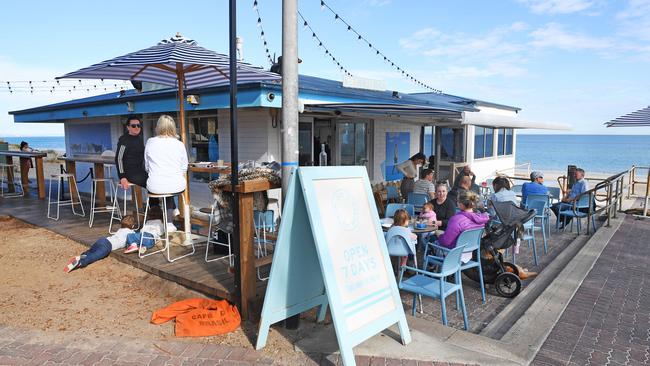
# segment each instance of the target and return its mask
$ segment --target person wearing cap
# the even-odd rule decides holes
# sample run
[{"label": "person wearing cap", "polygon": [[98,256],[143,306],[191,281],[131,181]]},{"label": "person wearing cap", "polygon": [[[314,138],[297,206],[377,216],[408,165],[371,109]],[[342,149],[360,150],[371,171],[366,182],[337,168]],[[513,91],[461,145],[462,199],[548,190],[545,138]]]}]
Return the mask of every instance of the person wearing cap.
[{"label": "person wearing cap", "polygon": [[530,175],[531,182],[527,182],[523,184],[522,189],[522,205],[525,205],[528,195],[532,194],[537,195],[548,195],[548,188],[544,184],[544,176],[542,172],[538,171],[533,171]]}]

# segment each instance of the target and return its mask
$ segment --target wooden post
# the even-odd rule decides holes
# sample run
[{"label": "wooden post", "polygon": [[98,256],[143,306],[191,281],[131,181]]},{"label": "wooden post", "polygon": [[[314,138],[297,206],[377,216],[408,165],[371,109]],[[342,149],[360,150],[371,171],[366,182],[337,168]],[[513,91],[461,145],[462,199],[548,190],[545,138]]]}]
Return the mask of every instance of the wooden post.
[{"label": "wooden post", "polygon": [[19,161],[21,181],[23,187],[24,195],[27,195],[29,192],[29,175],[28,175],[31,163],[31,158],[19,158]]},{"label": "wooden post", "polygon": [[73,184],[72,181],[73,179],[76,180],[76,162],[71,160],[66,160],[66,169],[67,173],[73,175],[69,179],[68,185],[69,183],[70,194],[72,202],[77,203],[78,201],[77,197],[78,193],[76,188],[76,184]]},{"label": "wooden post", "polygon": [[38,192],[38,196],[41,200],[45,198],[45,187],[44,170],[43,157],[35,157],[36,167],[37,184]]},{"label": "wooden post", "polygon": [[251,305],[255,298],[256,292],[256,282],[255,269],[254,265],[255,261],[253,239],[253,193],[240,193],[239,200],[240,246],[240,256],[239,256],[241,272],[240,276],[241,280],[241,300],[242,318],[247,319],[252,317]]},{"label": "wooden post", "polygon": [[104,177],[104,163],[94,163],[95,178],[100,180],[97,181],[96,187],[95,198],[97,201],[97,207],[106,207],[106,200],[105,183],[101,179],[105,178]]}]

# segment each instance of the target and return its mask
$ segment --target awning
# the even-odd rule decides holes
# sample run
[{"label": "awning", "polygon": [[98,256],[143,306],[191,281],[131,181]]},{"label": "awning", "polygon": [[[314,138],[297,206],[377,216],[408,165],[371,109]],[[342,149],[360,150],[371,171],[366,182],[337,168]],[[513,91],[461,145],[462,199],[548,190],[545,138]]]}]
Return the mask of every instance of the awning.
[{"label": "awning", "polygon": [[445,118],[460,119],[463,113],[457,109],[461,106],[438,106],[440,107],[403,104],[386,104],[364,103],[320,103],[318,104],[304,104],[305,111],[319,112],[333,112],[339,114],[360,113],[358,114],[379,115],[408,116],[415,117],[426,117]]},{"label": "awning", "polygon": [[650,106],[625,115],[617,118],[605,123],[606,127],[635,127],[650,126]]},{"label": "awning", "polygon": [[477,112],[462,112],[462,124],[467,125],[473,125],[491,127],[511,128],[522,129],[534,129],[557,130],[570,130],[573,128],[567,124],[548,122],[537,122],[524,120],[518,117]]}]

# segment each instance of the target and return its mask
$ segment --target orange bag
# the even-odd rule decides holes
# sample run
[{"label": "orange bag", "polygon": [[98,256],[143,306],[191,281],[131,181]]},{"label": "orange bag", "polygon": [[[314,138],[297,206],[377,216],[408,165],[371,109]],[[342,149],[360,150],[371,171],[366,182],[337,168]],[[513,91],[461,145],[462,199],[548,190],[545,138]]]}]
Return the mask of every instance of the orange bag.
[{"label": "orange bag", "polygon": [[151,323],[156,324],[161,324],[176,318],[175,331],[175,335],[179,337],[198,336],[209,336],[222,334],[233,331],[238,328],[241,322],[241,318],[236,307],[230,304],[225,300],[216,300],[193,298],[174,303],[164,308],[154,311],[152,315]]}]

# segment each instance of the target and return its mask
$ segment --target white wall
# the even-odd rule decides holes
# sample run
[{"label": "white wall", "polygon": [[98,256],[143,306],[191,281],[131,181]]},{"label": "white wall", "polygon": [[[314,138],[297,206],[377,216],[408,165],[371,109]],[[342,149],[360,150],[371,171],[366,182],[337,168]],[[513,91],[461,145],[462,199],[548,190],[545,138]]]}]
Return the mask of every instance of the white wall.
[{"label": "white wall", "polygon": [[374,119],[374,145],[373,149],[374,153],[369,162],[373,165],[373,177],[369,177],[372,183],[380,182],[384,182],[384,175],[382,171],[382,163],[385,163],[386,157],[386,132],[410,132],[410,152],[409,156],[411,156],[418,152],[420,148],[420,139],[421,127],[420,125],[410,124],[389,119]]},{"label": "white wall", "polygon": [[[280,128],[278,121],[278,127],[274,128],[271,124],[271,117],[269,109],[256,109],[240,109],[238,112],[238,157],[240,162],[244,162],[248,160],[252,160],[260,162],[271,161],[280,161],[280,156],[279,132]],[[230,148],[231,150],[230,115],[229,110],[218,110],[218,117],[219,147],[219,157],[226,162],[231,161]]]},{"label": "white wall", "polygon": [[[514,168],[516,158],[516,129],[513,129],[513,154],[505,156],[498,156],[496,152],[498,145],[498,136],[497,129],[494,130],[493,139],[494,156],[488,158],[474,159],[474,144],[475,126],[469,125],[467,128],[467,150],[468,156],[467,160],[471,166],[473,171],[476,175],[476,180],[478,184],[488,178],[493,178],[498,170],[499,171]],[[510,172],[506,172],[508,175],[513,174]]]}]

